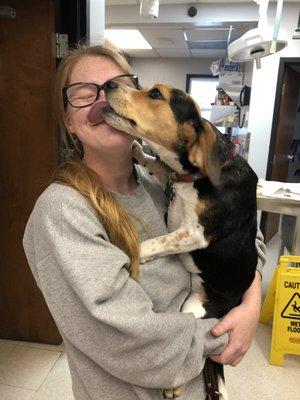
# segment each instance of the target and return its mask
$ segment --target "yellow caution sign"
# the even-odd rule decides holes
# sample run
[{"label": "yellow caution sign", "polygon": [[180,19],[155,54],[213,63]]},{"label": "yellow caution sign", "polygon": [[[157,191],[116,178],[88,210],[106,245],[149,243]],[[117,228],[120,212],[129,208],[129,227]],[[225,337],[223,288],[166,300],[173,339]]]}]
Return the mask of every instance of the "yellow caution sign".
[{"label": "yellow caution sign", "polygon": [[268,323],[273,315],[273,323],[271,349],[270,353],[269,362],[274,365],[282,365],[283,363],[285,354],[293,354],[300,355],[300,256],[281,256],[280,263],[277,267],[274,273],[273,278],[263,305],[260,318],[260,323]]}]

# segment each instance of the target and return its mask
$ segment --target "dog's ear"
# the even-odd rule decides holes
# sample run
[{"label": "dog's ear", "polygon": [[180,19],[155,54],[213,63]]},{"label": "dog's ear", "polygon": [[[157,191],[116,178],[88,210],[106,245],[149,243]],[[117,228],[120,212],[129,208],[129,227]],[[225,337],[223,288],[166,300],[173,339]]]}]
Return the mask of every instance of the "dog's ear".
[{"label": "dog's ear", "polygon": [[189,151],[189,161],[194,165],[198,167],[203,175],[208,177],[214,186],[221,186],[221,169],[223,162],[222,143],[215,128],[207,121],[203,119],[202,122],[202,128],[201,132],[197,132],[197,136],[196,140],[190,148]]}]

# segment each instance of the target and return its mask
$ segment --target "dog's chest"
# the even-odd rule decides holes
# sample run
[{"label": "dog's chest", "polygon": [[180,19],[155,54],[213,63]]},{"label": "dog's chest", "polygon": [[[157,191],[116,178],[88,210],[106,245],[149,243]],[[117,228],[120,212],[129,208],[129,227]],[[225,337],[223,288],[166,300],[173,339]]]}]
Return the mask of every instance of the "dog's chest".
[{"label": "dog's chest", "polygon": [[198,225],[198,216],[196,210],[199,203],[197,191],[193,186],[193,183],[177,182],[173,184],[174,193],[174,197],[169,206],[168,211],[168,230],[171,232],[176,230],[181,226],[189,227],[193,227]]}]

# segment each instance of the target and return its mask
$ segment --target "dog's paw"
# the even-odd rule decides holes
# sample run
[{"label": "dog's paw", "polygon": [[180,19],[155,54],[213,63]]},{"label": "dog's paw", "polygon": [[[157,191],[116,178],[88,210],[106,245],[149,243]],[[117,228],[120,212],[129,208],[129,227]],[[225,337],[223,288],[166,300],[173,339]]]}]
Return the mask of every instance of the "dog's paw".
[{"label": "dog's paw", "polygon": [[146,166],[146,164],[147,162],[145,153],[143,151],[143,147],[136,141],[134,141],[133,144],[132,151],[132,155],[139,165]]},{"label": "dog's paw", "polygon": [[151,239],[145,241],[140,244],[139,259],[140,264],[142,264],[155,258],[155,253],[153,253],[153,246],[152,241]]},{"label": "dog's paw", "polygon": [[142,264],[146,263],[146,262],[151,260],[153,258],[145,256],[140,256],[139,259],[140,264]]},{"label": "dog's paw", "polygon": [[178,397],[182,395],[184,391],[184,386],[180,386],[180,387],[172,389],[166,389],[163,391],[163,395],[165,399],[172,399]]}]

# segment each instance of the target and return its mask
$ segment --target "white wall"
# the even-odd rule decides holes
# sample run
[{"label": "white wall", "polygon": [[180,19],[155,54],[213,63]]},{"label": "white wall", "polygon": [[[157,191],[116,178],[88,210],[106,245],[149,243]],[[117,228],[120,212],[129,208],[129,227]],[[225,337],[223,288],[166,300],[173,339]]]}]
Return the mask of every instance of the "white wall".
[{"label": "white wall", "polygon": [[131,58],[131,64],[135,73],[139,76],[142,86],[151,86],[156,83],[165,83],[185,91],[186,85],[186,74],[198,74],[211,75],[210,66],[213,60],[209,59],[196,58],[192,59],[186,58]]},{"label": "white wall", "polygon": [[249,61],[249,62],[244,63],[243,67],[244,77],[243,84],[251,87],[252,86],[253,70],[253,61]]},{"label": "white wall", "polygon": [[[182,90],[185,90],[186,86],[186,74],[196,74],[211,75],[210,65],[215,59],[197,58],[131,58],[131,63],[133,70],[139,77],[142,85],[146,86],[150,86],[157,82],[169,84]],[[253,65],[253,61],[244,63],[244,84],[252,87]]]},{"label": "white wall", "polygon": [[[250,106],[248,131],[251,132],[251,137],[248,161],[259,177],[266,178],[267,163],[271,132],[277,82],[279,63],[280,57],[300,57],[300,40],[293,40],[292,35],[298,23],[298,19],[300,8],[300,3],[284,3],[281,27],[279,37],[288,41],[287,47],[283,50],[273,55],[266,57],[261,60],[262,68],[258,71],[254,65]],[[268,16],[268,24],[273,24],[274,18],[274,4],[270,6],[271,11]]]}]

